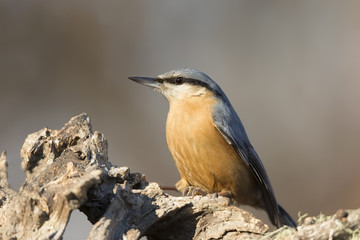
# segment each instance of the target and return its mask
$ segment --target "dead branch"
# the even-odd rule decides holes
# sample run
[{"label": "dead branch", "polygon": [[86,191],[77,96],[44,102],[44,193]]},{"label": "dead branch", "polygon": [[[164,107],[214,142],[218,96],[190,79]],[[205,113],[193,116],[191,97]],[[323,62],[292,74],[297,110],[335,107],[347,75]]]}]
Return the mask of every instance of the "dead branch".
[{"label": "dead branch", "polygon": [[72,211],[78,209],[87,215],[89,221],[94,225],[87,239],[140,239],[143,235],[150,239],[312,239],[350,239],[355,236],[359,236],[360,210],[338,211],[333,217],[307,218],[297,230],[285,227],[274,232],[268,232],[268,226],[249,213],[237,207],[229,205],[228,199],[214,196],[179,197],[170,196],[162,191],[158,184],[146,182],[140,173],[131,173],[127,167],[116,167],[108,161],[107,150],[107,142],[102,133],[92,131],[89,118],[85,113],[72,118],[61,130],[52,130],[45,128],[28,136],[21,150],[22,166],[26,173],[26,181],[17,193],[10,189],[7,182],[7,167],[5,151],[0,155],[0,239],[61,239]]}]

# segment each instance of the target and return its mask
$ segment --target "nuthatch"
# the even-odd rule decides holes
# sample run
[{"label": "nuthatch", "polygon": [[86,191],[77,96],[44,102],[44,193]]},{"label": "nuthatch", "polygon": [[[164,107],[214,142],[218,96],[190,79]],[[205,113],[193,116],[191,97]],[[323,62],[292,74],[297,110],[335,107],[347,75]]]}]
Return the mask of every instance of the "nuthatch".
[{"label": "nuthatch", "polygon": [[278,227],[285,225],[296,227],[295,223],[287,212],[277,203],[273,190],[262,162],[249,141],[243,125],[224,92],[212,79],[202,72],[191,69],[179,69],[165,73],[154,78],[142,77],[128,77],[134,81],[153,88],[164,95],[169,102],[170,107],[166,124],[166,135],[168,146],[181,177],[180,181],[175,186],[180,191],[185,191],[191,187],[207,193],[218,193],[228,196],[237,203],[265,209],[272,223]]}]

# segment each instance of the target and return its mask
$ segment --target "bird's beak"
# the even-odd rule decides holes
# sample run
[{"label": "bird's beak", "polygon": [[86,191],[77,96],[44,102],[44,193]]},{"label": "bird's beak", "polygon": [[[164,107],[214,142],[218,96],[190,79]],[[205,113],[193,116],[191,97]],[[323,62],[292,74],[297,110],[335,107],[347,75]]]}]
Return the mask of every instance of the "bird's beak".
[{"label": "bird's beak", "polygon": [[152,88],[159,88],[161,87],[161,83],[159,83],[159,82],[154,79],[156,78],[144,77],[129,77],[129,79],[141,84],[146,85],[144,86],[148,86]]}]

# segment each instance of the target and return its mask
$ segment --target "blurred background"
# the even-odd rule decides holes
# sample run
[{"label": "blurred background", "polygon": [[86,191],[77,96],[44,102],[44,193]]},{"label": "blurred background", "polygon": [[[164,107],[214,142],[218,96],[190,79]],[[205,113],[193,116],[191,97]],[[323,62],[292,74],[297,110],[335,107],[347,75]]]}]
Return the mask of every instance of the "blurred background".
[{"label": "blurred background", "polygon": [[[224,90],[244,123],[251,141],[264,163],[279,201],[296,219],[298,212],[316,215],[320,213],[331,214],[340,208],[360,208],[359,172],[360,114],[360,1],[280,1],[207,1],[151,1],[27,1],[1,0],[0,5],[0,150],[6,150],[9,164],[9,180],[12,187],[18,189],[24,181],[19,153],[26,136],[45,127],[58,130],[73,116],[85,112],[90,115],[94,130],[102,132],[108,140],[110,161],[117,165],[130,167],[131,171],[145,173],[148,180],[171,186],[180,178],[166,145],[165,128],[168,104],[165,98],[145,87],[128,80],[128,76],[154,76],[179,67],[197,68],[212,77]],[[91,228],[84,215],[74,212],[63,239],[85,239],[88,233],[85,229]]]}]

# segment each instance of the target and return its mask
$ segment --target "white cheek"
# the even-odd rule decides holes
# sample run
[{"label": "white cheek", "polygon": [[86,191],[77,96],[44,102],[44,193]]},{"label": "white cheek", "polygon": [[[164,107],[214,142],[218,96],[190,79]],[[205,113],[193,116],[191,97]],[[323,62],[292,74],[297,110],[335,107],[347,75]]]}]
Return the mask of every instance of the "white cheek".
[{"label": "white cheek", "polygon": [[165,83],[164,84],[160,90],[160,91],[165,97],[169,99],[180,98],[184,97],[189,90],[190,89],[189,86],[185,85],[186,84],[180,85],[176,85]]},{"label": "white cheek", "polygon": [[159,92],[163,94],[168,100],[175,97],[177,95],[176,92],[176,91],[173,86],[166,83],[164,83],[164,84],[159,90]]},{"label": "white cheek", "polygon": [[200,96],[206,94],[206,90],[207,92],[206,88],[202,87],[200,88],[199,88],[195,91],[193,91],[192,95],[195,96]]},{"label": "white cheek", "polygon": [[177,95],[191,94],[192,90],[193,91],[194,88],[195,87],[189,84],[183,84],[181,85],[177,85],[174,89],[177,93]]},{"label": "white cheek", "polygon": [[206,93],[206,89],[203,87],[199,87],[189,84],[176,85],[165,83],[164,84],[160,91],[167,99],[178,99],[187,98],[193,96],[200,96]]}]

